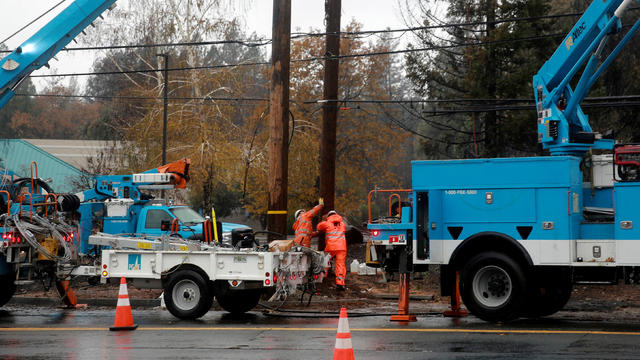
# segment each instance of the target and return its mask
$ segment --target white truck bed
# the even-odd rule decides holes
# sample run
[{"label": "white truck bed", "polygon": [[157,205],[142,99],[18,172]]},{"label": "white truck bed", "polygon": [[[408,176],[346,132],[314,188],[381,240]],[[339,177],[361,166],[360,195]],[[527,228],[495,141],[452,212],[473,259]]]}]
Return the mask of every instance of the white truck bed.
[{"label": "white truck bed", "polygon": [[176,251],[142,250],[102,250],[102,279],[105,283],[107,278],[125,278],[159,279],[180,265],[190,264],[196,266],[207,274],[210,280],[261,281],[266,288],[274,285],[273,276],[280,267],[286,267],[291,272],[295,272],[300,283],[309,266],[309,257],[301,252],[276,253],[249,249],[231,250],[219,248],[205,251]]},{"label": "white truck bed", "polygon": [[110,247],[102,250],[100,276],[103,283],[112,278],[125,277],[138,287],[157,288],[164,288],[164,297],[168,310],[177,317],[185,319],[199,318],[208,311],[214,298],[226,310],[232,313],[242,313],[250,310],[256,306],[263,293],[268,292],[281,299],[292,293],[298,285],[309,286],[316,282],[321,282],[326,275],[324,269],[328,267],[329,258],[326,254],[302,247],[295,247],[285,252],[272,252],[261,249],[248,248],[240,249],[212,246],[203,243],[172,238],[151,238],[121,237],[104,234],[91,235],[89,240],[91,244]]}]

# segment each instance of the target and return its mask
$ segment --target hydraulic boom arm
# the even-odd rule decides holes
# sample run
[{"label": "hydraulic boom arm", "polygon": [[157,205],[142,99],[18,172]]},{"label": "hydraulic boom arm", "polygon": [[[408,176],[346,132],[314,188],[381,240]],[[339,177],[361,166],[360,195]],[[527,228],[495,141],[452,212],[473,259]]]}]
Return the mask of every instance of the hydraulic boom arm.
[{"label": "hydraulic boom arm", "polygon": [[[532,79],[538,114],[538,141],[554,155],[570,155],[581,156],[591,148],[612,149],[614,140],[603,139],[591,129],[587,116],[582,111],[580,105],[595,82],[616,57],[640,27],[640,18],[632,27],[609,55],[602,61],[601,56],[607,41],[612,34],[617,33],[622,29],[621,18],[632,3],[640,3],[640,0],[594,0],[552,56]],[[586,65],[575,89],[571,89],[570,82],[586,62]]]},{"label": "hydraulic boom arm", "polygon": [[190,159],[185,158],[141,173],[129,175],[104,175],[96,177],[96,184],[94,188],[75,194],[78,198],[79,203],[94,200],[98,200],[102,201],[111,198],[129,198],[138,201],[143,200],[142,190],[184,189],[190,179],[189,174]]},{"label": "hydraulic boom arm", "polygon": [[25,78],[29,76],[32,72],[44,66],[48,66],[48,61],[52,58],[90,24],[107,9],[111,9],[116,0],[76,0],[29,39],[0,61],[0,109],[15,95],[15,90]]}]

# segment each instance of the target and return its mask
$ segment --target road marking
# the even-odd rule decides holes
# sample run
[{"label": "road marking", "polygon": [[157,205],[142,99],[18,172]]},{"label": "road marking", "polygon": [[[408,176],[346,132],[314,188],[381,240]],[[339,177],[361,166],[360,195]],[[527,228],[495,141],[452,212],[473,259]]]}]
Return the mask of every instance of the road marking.
[{"label": "road marking", "polygon": [[[580,330],[543,330],[523,329],[521,330],[515,329],[415,329],[405,328],[401,329],[379,328],[351,328],[350,332],[412,332],[435,333],[474,333],[497,334],[566,334],[589,335],[625,335],[640,336],[640,332]],[[294,328],[292,327],[139,327],[136,331],[325,331],[336,332],[338,328],[322,327]],[[12,328],[0,328],[0,332],[12,332],[67,331],[109,331],[109,328],[97,327],[17,327]]]}]

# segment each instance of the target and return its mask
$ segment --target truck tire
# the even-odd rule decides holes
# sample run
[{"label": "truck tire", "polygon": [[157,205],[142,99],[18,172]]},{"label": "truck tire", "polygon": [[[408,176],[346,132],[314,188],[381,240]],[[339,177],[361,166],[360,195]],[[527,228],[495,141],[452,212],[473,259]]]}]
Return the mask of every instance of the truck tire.
[{"label": "truck tire", "polygon": [[16,290],[16,286],[14,281],[15,277],[12,273],[5,275],[0,275],[0,289],[3,289],[0,292],[0,306],[4,305],[11,299],[14,294]]},{"label": "truck tire", "polygon": [[164,298],[166,306],[170,313],[176,317],[182,319],[196,319],[207,313],[211,307],[213,302],[213,295],[204,277],[196,271],[188,269],[182,269],[170,274],[165,283],[164,288]]},{"label": "truck tire", "polygon": [[510,321],[520,316],[525,303],[527,286],[525,277],[521,266],[507,255],[496,252],[487,252],[476,255],[463,268],[460,282],[461,294],[464,303],[470,312],[477,317],[485,321],[498,322]]},{"label": "truck tire", "polygon": [[535,282],[529,290],[528,301],[524,314],[526,317],[537,318],[551,315],[561,310],[567,303],[570,299],[573,287],[573,283],[570,270],[561,269],[560,270],[551,272],[545,272],[538,275]]},{"label": "truck tire", "polygon": [[215,297],[218,304],[226,311],[234,315],[241,315],[253,309],[258,303],[262,294],[262,289],[230,290],[228,284],[225,280],[224,282],[216,282],[216,295]]}]

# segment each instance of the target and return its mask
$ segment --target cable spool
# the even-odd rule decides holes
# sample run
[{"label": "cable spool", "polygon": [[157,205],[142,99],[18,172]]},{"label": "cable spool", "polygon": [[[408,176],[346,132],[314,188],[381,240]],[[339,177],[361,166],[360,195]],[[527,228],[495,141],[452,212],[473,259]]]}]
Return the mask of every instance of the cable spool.
[{"label": "cable spool", "polygon": [[58,204],[60,211],[64,212],[68,212],[75,211],[80,207],[81,202],[79,197],[73,194],[58,194]]}]

